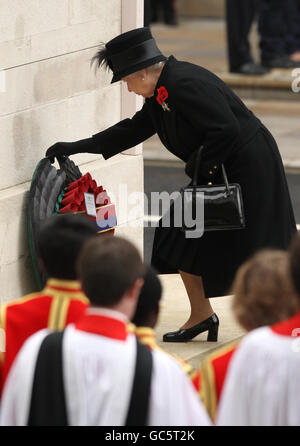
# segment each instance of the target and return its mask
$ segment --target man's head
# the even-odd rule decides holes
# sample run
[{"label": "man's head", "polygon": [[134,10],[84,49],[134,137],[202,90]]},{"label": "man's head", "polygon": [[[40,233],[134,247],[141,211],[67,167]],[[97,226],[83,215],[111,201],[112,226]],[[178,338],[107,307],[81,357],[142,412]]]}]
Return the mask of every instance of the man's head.
[{"label": "man's head", "polygon": [[157,275],[153,269],[148,265],[144,279],[144,284],[141,290],[136,311],[132,319],[132,321],[136,326],[141,327],[141,326],[154,328],[157,322],[158,317],[159,313],[159,304],[161,297],[162,292],[162,288],[161,283]]},{"label": "man's head", "polygon": [[238,269],[232,288],[232,293],[234,294],[233,309],[236,317],[241,326],[248,331],[258,327],[273,324],[289,317],[296,311],[296,301],[289,273],[289,256],[287,252],[278,250],[264,250],[255,254]]},{"label": "man's head", "polygon": [[85,216],[79,215],[62,215],[49,218],[42,222],[38,236],[38,247],[39,255],[42,266],[50,277],[68,280],[74,280],[77,278],[76,267],[76,262],[80,251],[84,243],[90,238],[97,235],[97,226]]},{"label": "man's head", "polygon": [[90,240],[85,244],[79,257],[77,266],[79,278],[81,282],[83,290],[90,300],[92,306],[98,306],[117,309],[119,311],[124,313],[129,318],[131,318],[136,306],[139,293],[144,281],[145,268],[140,255],[137,249],[133,244],[126,240],[119,237],[103,236]]}]

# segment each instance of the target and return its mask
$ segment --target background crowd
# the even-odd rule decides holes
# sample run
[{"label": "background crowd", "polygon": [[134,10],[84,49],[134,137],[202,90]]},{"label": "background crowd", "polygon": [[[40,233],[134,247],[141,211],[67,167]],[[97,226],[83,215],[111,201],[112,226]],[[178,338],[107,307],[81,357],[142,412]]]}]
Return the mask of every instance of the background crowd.
[{"label": "background crowd", "polygon": [[[230,72],[248,75],[262,75],[268,73],[270,69],[277,68],[286,69],[300,67],[300,0],[224,0],[226,20],[228,67]],[[179,7],[178,0],[144,0],[144,22],[145,26],[160,22],[170,26],[178,26],[179,18]],[[254,24],[256,24],[259,37],[259,60],[256,61],[253,55],[254,51],[250,43],[250,33]]]},{"label": "background crowd", "polygon": [[[283,2],[279,0],[247,0],[243,1],[235,0],[226,0],[226,7],[229,68],[231,72],[235,72],[243,74],[264,74],[273,68],[288,68],[299,67],[300,63],[300,4],[298,0],[288,0]],[[251,47],[249,43],[249,34],[252,26],[255,19],[257,19],[259,36],[260,58],[260,62],[255,62],[252,53]]]}]

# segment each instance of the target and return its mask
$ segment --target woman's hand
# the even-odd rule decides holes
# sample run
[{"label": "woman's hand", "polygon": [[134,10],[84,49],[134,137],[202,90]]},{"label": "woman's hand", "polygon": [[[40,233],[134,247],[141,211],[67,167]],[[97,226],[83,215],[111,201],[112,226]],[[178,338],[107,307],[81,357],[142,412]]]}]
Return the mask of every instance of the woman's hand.
[{"label": "woman's hand", "polygon": [[57,142],[49,148],[46,152],[45,156],[49,158],[52,164],[54,161],[55,156],[56,158],[64,156],[68,156],[72,154],[73,154],[72,147],[74,143],[70,142]]},{"label": "woman's hand", "polygon": [[93,137],[73,142],[58,142],[51,146],[46,152],[45,156],[49,158],[52,164],[54,162],[54,158],[73,155],[79,153],[101,153]]}]

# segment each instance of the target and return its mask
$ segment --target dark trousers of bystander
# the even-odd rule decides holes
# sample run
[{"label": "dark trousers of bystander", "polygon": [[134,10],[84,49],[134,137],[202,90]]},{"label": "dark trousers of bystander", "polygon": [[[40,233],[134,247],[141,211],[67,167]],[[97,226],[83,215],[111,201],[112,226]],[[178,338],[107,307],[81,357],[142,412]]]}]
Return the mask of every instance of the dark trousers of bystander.
[{"label": "dark trousers of bystander", "polygon": [[152,16],[151,7],[151,0],[144,0],[144,25],[145,27],[149,27],[151,23],[151,14]]},{"label": "dark trousers of bystander", "polygon": [[160,21],[160,13],[162,12],[163,16],[163,20],[165,24],[172,25],[177,25],[177,21],[176,0],[151,0],[151,7],[152,13],[151,22],[156,22]]},{"label": "dark trousers of bystander", "polygon": [[262,62],[265,62],[291,55],[295,52],[300,51],[300,0],[261,0],[260,16],[259,21],[259,27],[261,55]]},{"label": "dark trousers of bystander", "polygon": [[227,35],[229,67],[230,71],[235,71],[243,65],[253,61],[248,36],[255,17],[258,10],[259,0],[226,0],[226,7]]}]

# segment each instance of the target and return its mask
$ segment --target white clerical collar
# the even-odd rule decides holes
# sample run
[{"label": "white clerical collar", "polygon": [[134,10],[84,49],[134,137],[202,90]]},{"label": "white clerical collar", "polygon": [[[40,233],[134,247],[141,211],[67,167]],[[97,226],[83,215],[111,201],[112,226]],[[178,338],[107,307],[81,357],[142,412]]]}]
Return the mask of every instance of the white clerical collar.
[{"label": "white clerical collar", "polygon": [[86,309],[86,313],[88,314],[92,314],[101,315],[113,318],[119,320],[121,320],[123,322],[128,323],[129,321],[128,317],[124,314],[116,310],[106,308],[102,307],[90,307]]}]

